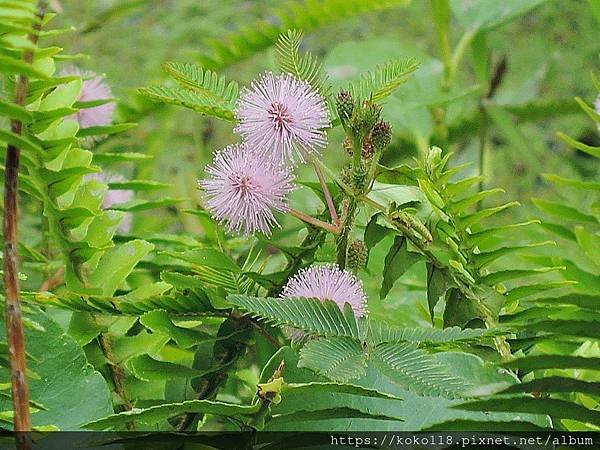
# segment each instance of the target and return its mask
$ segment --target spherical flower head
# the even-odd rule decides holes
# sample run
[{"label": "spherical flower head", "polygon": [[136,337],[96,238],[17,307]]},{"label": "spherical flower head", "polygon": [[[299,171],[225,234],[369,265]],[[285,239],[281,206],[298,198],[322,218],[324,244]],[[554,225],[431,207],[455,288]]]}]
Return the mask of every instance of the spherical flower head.
[{"label": "spherical flower head", "polygon": [[294,188],[293,181],[294,177],[289,169],[273,162],[270,158],[253,150],[246,144],[235,144],[217,153],[212,163],[206,167],[207,178],[199,181],[199,186],[206,192],[206,207],[216,219],[226,224],[229,232],[250,235],[259,232],[270,236],[273,226],[279,226],[273,212],[288,212],[287,196]]},{"label": "spherical flower head", "polygon": [[289,74],[283,74],[276,76],[271,73],[267,73],[253,82],[250,89],[243,89],[239,100],[236,114],[240,124],[234,130],[241,134],[245,141],[252,147],[269,153],[275,161],[286,163],[293,162],[296,154],[303,163],[309,153],[319,153],[320,149],[326,146],[326,136],[324,129],[330,126],[329,114],[324,98],[305,81],[300,80]]},{"label": "spherical flower head", "polygon": [[[63,75],[77,75],[83,77],[82,87],[78,101],[85,102],[108,99],[112,98],[112,92],[109,86],[102,77],[92,72],[83,72],[75,66],[63,71]],[[77,120],[81,128],[86,128],[98,126],[106,126],[111,124],[116,106],[115,102],[111,102],[89,108],[82,108],[72,117]]]},{"label": "spherical flower head", "polygon": [[313,266],[302,270],[288,281],[284,288],[281,296],[285,298],[298,297],[317,298],[322,301],[327,300],[333,300],[342,310],[345,303],[350,303],[356,317],[361,317],[367,314],[366,297],[361,280],[349,271],[343,270],[336,265],[324,265],[322,266]]}]

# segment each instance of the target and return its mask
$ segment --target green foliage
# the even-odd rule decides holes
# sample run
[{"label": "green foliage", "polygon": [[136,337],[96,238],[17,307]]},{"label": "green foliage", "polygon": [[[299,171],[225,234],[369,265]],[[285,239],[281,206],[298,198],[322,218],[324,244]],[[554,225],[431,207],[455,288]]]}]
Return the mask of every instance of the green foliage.
[{"label": "green foliage", "polygon": [[352,308],[346,307],[343,312],[333,301],[322,302],[317,299],[297,298],[284,300],[273,298],[257,298],[244,296],[232,295],[227,298],[232,304],[276,325],[286,325],[319,335],[330,336],[345,336],[359,339],[362,333],[359,326],[360,322],[356,320]]},{"label": "green foliage", "polygon": [[260,20],[254,23],[250,23],[242,27],[237,31],[219,40],[213,39],[206,41],[206,45],[212,50],[199,56],[200,63],[205,67],[213,69],[221,69],[253,55],[275,44],[281,33],[291,29],[300,29],[306,32],[357,15],[406,5],[408,0],[325,0],[311,1],[304,0],[300,1],[288,1],[272,12],[277,21],[277,26],[270,21]]},{"label": "green foliage", "polygon": [[[54,426],[61,430],[79,430],[84,423],[104,416],[112,411],[110,393],[106,381],[86,360],[85,355],[75,340],[61,329],[59,325],[43,312],[38,310],[30,310],[26,317],[37,324],[36,329],[26,328],[27,351],[30,356],[29,364],[31,396],[39,410],[31,415],[34,426]],[[10,368],[2,361],[0,372],[2,383],[10,383]],[[9,398],[0,397],[0,410],[5,411],[13,409]],[[3,326],[0,330],[0,342],[4,342],[7,336]]]},{"label": "green foliage", "polygon": [[281,34],[276,47],[278,62],[280,69],[284,72],[289,73],[295,76],[299,79],[307,81],[310,85],[319,90],[322,94],[327,95],[329,90],[327,83],[327,76],[324,72],[321,64],[317,58],[309,53],[300,55],[300,47],[303,37],[302,33],[296,30],[288,30],[287,34]]},{"label": "green foliage", "polygon": [[370,99],[374,101],[380,101],[390,96],[394,91],[408,80],[413,72],[418,69],[418,65],[414,59],[407,59],[405,60],[389,61],[373,70],[362,75],[358,81],[351,83],[349,89],[354,98],[360,101]]}]

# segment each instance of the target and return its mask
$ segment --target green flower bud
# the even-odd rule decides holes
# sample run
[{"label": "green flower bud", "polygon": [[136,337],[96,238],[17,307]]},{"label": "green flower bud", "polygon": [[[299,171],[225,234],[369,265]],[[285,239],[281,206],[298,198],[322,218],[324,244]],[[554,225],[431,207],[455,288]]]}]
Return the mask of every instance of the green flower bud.
[{"label": "green flower bud", "polygon": [[365,267],[367,262],[368,256],[368,250],[366,246],[362,241],[358,240],[354,240],[347,246],[346,263],[348,268],[354,271],[356,271]]},{"label": "green flower bud", "polygon": [[339,93],[336,100],[336,108],[339,116],[342,123],[349,121],[352,116],[354,109],[354,101],[351,94],[347,91],[342,90]]}]

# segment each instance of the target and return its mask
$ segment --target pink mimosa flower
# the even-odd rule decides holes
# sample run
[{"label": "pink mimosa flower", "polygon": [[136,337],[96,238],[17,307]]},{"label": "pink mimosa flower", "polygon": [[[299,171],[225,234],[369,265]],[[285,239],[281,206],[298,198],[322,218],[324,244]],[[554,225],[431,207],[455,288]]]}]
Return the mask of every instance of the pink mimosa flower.
[{"label": "pink mimosa flower", "polygon": [[284,298],[301,297],[312,298],[317,298],[321,300],[333,300],[342,310],[345,303],[350,303],[356,317],[361,317],[367,314],[366,298],[362,282],[355,275],[348,271],[340,269],[337,265],[324,265],[322,266],[313,266],[302,270],[288,281],[284,288],[281,296]]},{"label": "pink mimosa flower", "polygon": [[272,226],[279,226],[273,212],[288,212],[287,196],[293,189],[293,176],[288,169],[275,163],[269,158],[252,150],[245,144],[235,144],[217,153],[212,163],[206,167],[207,178],[198,182],[200,187],[205,191],[207,200],[206,207],[216,219],[227,224],[228,231],[249,235],[259,232],[270,235]]},{"label": "pink mimosa flower", "polygon": [[330,126],[329,114],[324,98],[306,82],[287,74],[275,76],[271,73],[267,73],[253,82],[251,88],[243,90],[238,103],[237,114],[239,124],[235,129],[251,147],[270,154],[275,161],[285,163],[293,162],[296,154],[303,163],[309,153],[319,153],[320,149],[326,146],[326,136],[324,129]]}]

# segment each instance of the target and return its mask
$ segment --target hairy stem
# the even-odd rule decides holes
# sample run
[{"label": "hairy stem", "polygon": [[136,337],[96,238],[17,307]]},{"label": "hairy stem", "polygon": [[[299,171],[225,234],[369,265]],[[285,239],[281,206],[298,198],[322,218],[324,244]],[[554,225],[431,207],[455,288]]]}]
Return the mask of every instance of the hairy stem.
[{"label": "hairy stem", "polygon": [[320,167],[314,160],[317,159],[313,157],[313,165],[317,176],[321,185],[323,192],[330,214],[332,221],[334,225],[339,226],[340,222],[337,213],[333,200],[332,196],[327,185]]},{"label": "hairy stem", "polygon": [[[31,421],[29,407],[29,392],[27,378],[25,343],[19,295],[18,264],[18,177],[20,162],[20,148],[10,143],[7,147],[5,170],[3,230],[4,234],[4,255],[5,316],[11,372],[11,382],[14,419],[14,428],[17,433],[16,444],[18,449],[31,449],[31,444],[30,436],[22,433],[31,431]],[[29,81],[27,76],[20,75],[16,84],[15,104],[22,107],[25,105]],[[33,32],[29,35],[29,40],[36,45],[41,27],[40,21],[33,26]],[[11,120],[11,131],[16,135],[22,135],[22,122],[18,120]],[[23,59],[26,63],[31,64],[33,59],[33,52],[29,50],[24,52]],[[37,14],[40,20],[45,13],[41,2]]]},{"label": "hairy stem", "polygon": [[351,197],[346,200],[347,204],[343,213],[341,227],[341,232],[336,240],[337,246],[337,264],[341,269],[345,269],[348,244],[349,237],[353,227],[359,204],[354,197]]},{"label": "hairy stem", "polygon": [[340,233],[340,226],[330,224],[308,215],[304,213],[294,209],[290,209],[289,213],[295,217],[307,223],[312,225],[323,229],[337,235]]},{"label": "hairy stem", "polygon": [[[132,410],[133,406],[127,394],[123,384],[126,376],[121,368],[115,360],[112,350],[112,346],[108,337],[104,334],[100,334],[98,337],[98,341],[101,349],[108,362],[108,367],[115,387],[115,391],[123,401],[124,409],[129,411]],[[135,425],[133,421],[131,421],[126,424],[127,429],[131,431],[135,431]]]}]

